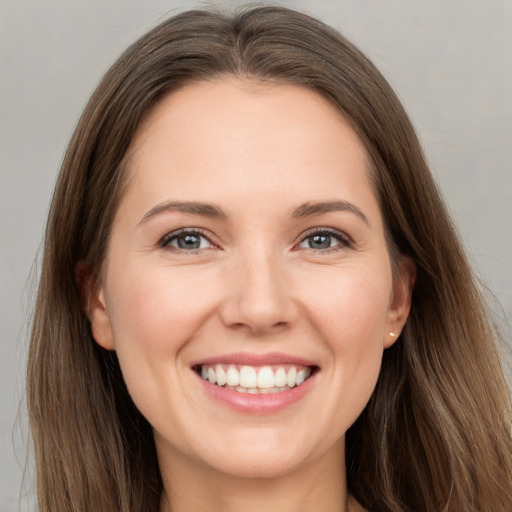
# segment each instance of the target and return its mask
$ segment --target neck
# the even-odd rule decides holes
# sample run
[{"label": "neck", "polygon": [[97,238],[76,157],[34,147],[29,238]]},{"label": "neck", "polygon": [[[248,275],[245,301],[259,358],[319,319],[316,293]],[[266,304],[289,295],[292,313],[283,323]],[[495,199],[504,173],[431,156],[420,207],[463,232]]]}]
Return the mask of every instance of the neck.
[{"label": "neck", "polygon": [[252,478],[236,476],[220,472],[213,468],[196,463],[174,450],[159,454],[164,490],[162,501],[161,512],[184,512],[192,510],[196,512],[237,512],[241,510],[245,512],[254,512],[264,510],[268,512],[311,512],[321,510],[325,512],[354,512],[359,509],[355,503],[351,503],[347,494],[345,471],[343,461],[344,450],[342,445],[336,449],[307,465],[284,475],[278,475],[271,478]]}]

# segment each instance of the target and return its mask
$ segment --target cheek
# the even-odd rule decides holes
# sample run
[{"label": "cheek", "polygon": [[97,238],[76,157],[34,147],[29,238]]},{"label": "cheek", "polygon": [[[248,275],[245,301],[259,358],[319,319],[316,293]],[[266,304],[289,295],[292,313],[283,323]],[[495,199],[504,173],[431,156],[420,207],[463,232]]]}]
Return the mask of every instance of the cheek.
[{"label": "cheek", "polygon": [[326,275],[310,289],[308,302],[311,313],[316,319],[316,324],[325,333],[325,340],[332,340],[339,339],[345,341],[346,345],[332,346],[337,350],[351,352],[374,342],[382,343],[390,303],[391,289],[391,278],[385,270],[366,268],[364,272],[359,272],[355,269],[345,269],[339,272],[334,269],[331,275]]},{"label": "cheek", "polygon": [[309,317],[328,350],[334,363],[330,377],[337,392],[342,393],[345,397],[353,396],[355,408],[363,408],[372,392],[379,374],[384,346],[391,291],[391,272],[385,268],[377,268],[372,272],[372,267],[367,267],[365,272],[359,272],[355,269],[346,269],[342,272],[336,272],[317,282],[310,292],[308,302]]},{"label": "cheek", "polygon": [[122,272],[122,279],[111,278],[109,289],[110,293],[109,310],[116,350],[125,381],[134,401],[144,414],[151,414],[151,410],[168,401],[167,391],[181,385],[177,370],[182,348],[193,338],[211,308],[197,278],[185,271],[172,274],[167,270],[144,265]]},{"label": "cheek", "polygon": [[[148,353],[175,352],[184,344],[193,333],[209,306],[204,293],[204,283],[199,282],[199,277],[187,272],[170,272],[156,268],[151,270],[146,267],[125,274],[125,279],[115,282],[113,288],[113,328],[116,347],[126,345],[136,345]],[[135,275],[134,279],[126,279],[126,275]]]}]

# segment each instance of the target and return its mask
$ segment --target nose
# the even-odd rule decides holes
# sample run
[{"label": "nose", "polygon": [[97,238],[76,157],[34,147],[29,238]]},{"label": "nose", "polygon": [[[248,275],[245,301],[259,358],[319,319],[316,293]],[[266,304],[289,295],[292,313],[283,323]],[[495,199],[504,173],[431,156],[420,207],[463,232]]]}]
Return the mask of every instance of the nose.
[{"label": "nose", "polygon": [[295,322],[298,317],[297,305],[293,299],[292,287],[283,263],[270,254],[257,256],[253,255],[240,257],[240,261],[229,270],[230,275],[226,280],[226,297],[220,309],[221,318],[224,324],[232,329],[243,330],[257,335],[270,334],[280,332]]}]

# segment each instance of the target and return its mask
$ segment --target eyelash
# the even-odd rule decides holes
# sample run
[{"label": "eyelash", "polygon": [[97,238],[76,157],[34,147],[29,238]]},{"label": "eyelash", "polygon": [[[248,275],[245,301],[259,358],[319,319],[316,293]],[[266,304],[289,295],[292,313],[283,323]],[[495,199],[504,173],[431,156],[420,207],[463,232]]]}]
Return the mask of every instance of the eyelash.
[{"label": "eyelash", "polygon": [[[329,228],[316,228],[301,235],[300,241],[293,247],[295,248],[299,246],[310,238],[320,235],[325,235],[333,238],[340,244],[333,247],[329,247],[321,250],[310,248],[304,248],[305,250],[316,253],[331,253],[346,249],[353,245],[351,239],[345,234],[337,230]],[[195,229],[185,228],[165,235],[159,242],[160,247],[169,250],[178,251],[190,254],[196,254],[205,249],[199,248],[188,250],[171,246],[170,244],[181,237],[188,235],[198,236],[208,241],[212,248],[219,248],[202,229],[194,228]]]},{"label": "eyelash", "polygon": [[301,235],[300,243],[295,246],[296,247],[314,236],[322,235],[326,235],[330,237],[335,239],[340,244],[334,247],[330,247],[323,250],[319,250],[311,248],[304,248],[307,250],[316,253],[330,253],[340,251],[352,247],[352,242],[350,238],[344,233],[334,229],[330,228],[316,228]]},{"label": "eyelash", "polygon": [[175,240],[177,240],[181,237],[188,235],[195,235],[207,240],[209,244],[215,248],[219,247],[211,241],[209,236],[202,230],[197,228],[191,229],[185,228],[177,231],[172,232],[164,236],[158,244],[163,248],[169,250],[173,250],[187,253],[191,254],[195,254],[204,249],[200,249],[202,248],[187,250],[171,246],[170,244]]}]

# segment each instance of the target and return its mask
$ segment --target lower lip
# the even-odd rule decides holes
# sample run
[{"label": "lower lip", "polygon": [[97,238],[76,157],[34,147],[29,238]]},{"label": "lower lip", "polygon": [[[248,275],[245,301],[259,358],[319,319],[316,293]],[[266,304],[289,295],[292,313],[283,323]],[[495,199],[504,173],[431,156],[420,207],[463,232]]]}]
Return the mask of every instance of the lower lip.
[{"label": "lower lip", "polygon": [[275,393],[261,394],[252,394],[239,392],[215,385],[204,379],[195,372],[194,373],[200,381],[205,391],[211,398],[235,411],[250,414],[269,414],[277,412],[286,408],[297,402],[307,394],[311,389],[314,383],[316,373],[311,376],[300,385],[288,390]]}]

